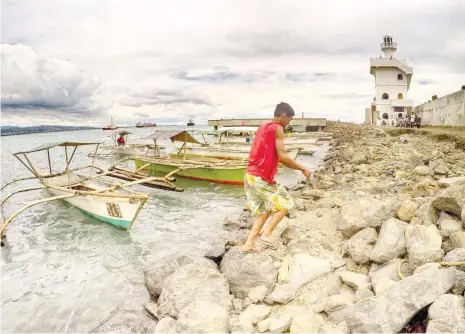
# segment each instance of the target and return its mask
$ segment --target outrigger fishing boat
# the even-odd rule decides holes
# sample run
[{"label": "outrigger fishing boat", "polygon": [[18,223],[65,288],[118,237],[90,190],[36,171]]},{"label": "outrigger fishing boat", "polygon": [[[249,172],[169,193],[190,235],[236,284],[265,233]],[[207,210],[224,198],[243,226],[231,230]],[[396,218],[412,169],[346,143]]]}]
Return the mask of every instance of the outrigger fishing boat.
[{"label": "outrigger fishing boat", "polygon": [[[129,143],[129,135],[133,133],[125,130],[124,131],[116,132],[109,136],[112,140],[112,145],[104,145],[100,146],[98,151],[88,153],[88,157],[92,157],[96,156],[100,158],[102,157],[117,156],[143,155],[148,154],[152,150],[156,150],[153,144]],[[124,138],[124,144],[119,146],[118,142],[118,136]],[[164,147],[159,147],[160,149]]]},{"label": "outrigger fishing boat", "polygon": [[193,157],[189,158],[186,154],[187,150],[187,143],[202,145],[194,137],[184,130],[160,130],[147,137],[154,141],[156,147],[159,140],[169,140],[172,142],[181,142],[184,144],[178,149],[177,158],[156,156],[134,156],[133,159],[138,170],[142,170],[151,174],[161,174],[171,173],[183,178],[198,180],[203,180],[216,183],[231,184],[235,184],[239,185],[243,184],[247,161],[235,160],[229,160],[201,157]]},{"label": "outrigger fishing boat", "polygon": [[[78,167],[71,169],[70,166],[77,148],[81,146],[96,145],[96,152],[100,143],[80,142],[59,142],[40,146],[34,149],[13,154],[34,176],[11,180],[0,189],[19,181],[36,179],[40,182],[41,186],[17,190],[10,194],[1,202],[0,207],[12,196],[18,193],[44,189],[48,190],[53,196],[28,203],[9,217],[2,225],[1,230],[2,239],[9,223],[23,211],[33,206],[56,200],[64,200],[85,213],[101,221],[112,225],[120,229],[128,230],[133,224],[149,196],[145,194],[131,190],[130,186],[138,184],[169,190],[182,191],[173,184],[170,173],[163,178],[151,177],[136,175],[139,171],[132,174],[128,173],[119,178],[133,181],[125,183],[120,183],[104,177],[108,176],[119,177],[114,174],[123,174],[114,165],[108,172],[94,165],[95,157],[90,165]],[[64,172],[53,172],[50,151],[56,147],[63,147],[66,162]],[[30,154],[47,151],[48,165],[48,171],[43,173],[31,163]],[[77,171],[89,170],[84,174]]]},{"label": "outrigger fishing boat", "polygon": [[113,119],[111,116],[110,124],[102,128],[102,130],[116,130],[118,128],[114,123]]}]

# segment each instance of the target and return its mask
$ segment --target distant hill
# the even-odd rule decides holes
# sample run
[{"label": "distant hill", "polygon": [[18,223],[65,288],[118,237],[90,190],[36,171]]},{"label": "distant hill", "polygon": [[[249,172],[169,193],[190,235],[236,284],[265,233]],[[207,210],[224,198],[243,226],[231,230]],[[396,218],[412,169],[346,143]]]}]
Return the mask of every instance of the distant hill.
[{"label": "distant hill", "polygon": [[67,126],[45,125],[39,125],[37,126],[29,126],[25,127],[13,126],[0,126],[0,130],[1,136],[6,136],[26,134],[39,133],[49,132],[70,131],[82,130],[97,129],[93,127],[83,126]]}]

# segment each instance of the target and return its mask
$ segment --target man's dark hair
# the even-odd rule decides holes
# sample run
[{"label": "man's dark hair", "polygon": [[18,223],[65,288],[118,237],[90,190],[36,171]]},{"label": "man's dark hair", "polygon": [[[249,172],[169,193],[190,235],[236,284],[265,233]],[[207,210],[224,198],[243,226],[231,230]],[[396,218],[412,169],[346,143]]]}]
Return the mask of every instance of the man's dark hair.
[{"label": "man's dark hair", "polygon": [[274,114],[275,117],[279,117],[285,114],[289,117],[294,117],[295,115],[295,113],[293,109],[288,103],[282,102],[278,104],[277,104],[275,109]]}]

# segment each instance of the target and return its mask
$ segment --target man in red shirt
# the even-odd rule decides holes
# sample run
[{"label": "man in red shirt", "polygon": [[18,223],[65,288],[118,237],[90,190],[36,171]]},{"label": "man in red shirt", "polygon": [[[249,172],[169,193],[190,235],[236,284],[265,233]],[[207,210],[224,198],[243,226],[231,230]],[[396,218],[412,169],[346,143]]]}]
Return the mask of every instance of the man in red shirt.
[{"label": "man in red shirt", "polygon": [[278,245],[278,241],[271,235],[274,229],[294,205],[292,198],[282,186],[276,183],[274,179],[279,162],[290,168],[301,171],[308,180],[310,176],[310,171],[304,166],[296,162],[286,154],[284,144],[284,127],[288,125],[295,113],[291,106],[287,103],[281,102],[276,107],[273,120],[262,125],[258,129],[250,152],[249,161],[245,176],[244,185],[247,198],[248,206],[253,216],[257,217],[246,242],[242,247],[243,252],[260,251],[255,245],[255,241],[267,219],[272,215],[271,221],[258,239],[262,245],[275,247]]}]

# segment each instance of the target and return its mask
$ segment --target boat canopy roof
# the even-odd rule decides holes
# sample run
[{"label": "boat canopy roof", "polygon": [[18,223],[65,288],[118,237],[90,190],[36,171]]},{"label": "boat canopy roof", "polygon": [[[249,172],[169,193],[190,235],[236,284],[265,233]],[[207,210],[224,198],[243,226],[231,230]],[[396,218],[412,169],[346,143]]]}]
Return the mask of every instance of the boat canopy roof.
[{"label": "boat canopy roof", "polygon": [[219,129],[218,128],[218,133],[232,132],[232,133],[251,132],[256,133],[258,129],[258,127],[240,126],[238,127],[223,127]]},{"label": "boat canopy roof", "polygon": [[121,136],[125,136],[133,133],[130,132],[125,130],[122,131],[121,130],[118,134]]},{"label": "boat canopy roof", "polygon": [[201,144],[201,143],[197,141],[194,137],[185,130],[157,130],[157,131],[146,137],[143,139],[151,139],[155,140],[162,139],[169,139],[173,142],[177,141],[180,142],[187,142],[197,144]]},{"label": "boat canopy roof", "polygon": [[56,147],[73,147],[91,145],[97,145],[101,143],[95,142],[75,142],[65,141],[63,142],[57,142],[44,144],[37,147],[33,149],[26,151],[18,152],[14,154],[20,154],[31,153],[39,151],[41,151]]}]

